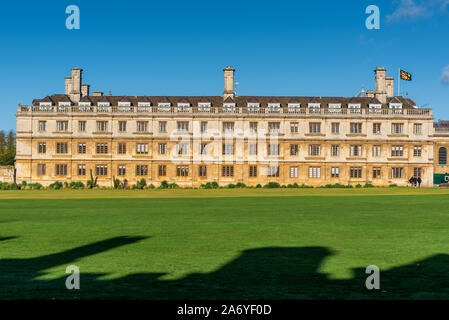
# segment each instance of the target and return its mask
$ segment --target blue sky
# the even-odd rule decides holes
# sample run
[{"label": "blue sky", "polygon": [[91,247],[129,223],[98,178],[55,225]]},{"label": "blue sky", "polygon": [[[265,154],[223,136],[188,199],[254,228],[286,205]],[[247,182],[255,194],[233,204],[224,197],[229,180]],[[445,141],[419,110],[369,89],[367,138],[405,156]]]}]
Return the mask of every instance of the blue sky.
[{"label": "blue sky", "polygon": [[[413,74],[414,81],[401,83],[402,93],[415,100],[419,106],[433,107],[436,119],[449,119],[449,0],[345,1],[232,1],[83,1],[68,1],[9,1],[2,4],[0,11],[0,78],[1,106],[0,129],[15,129],[16,103],[30,104],[33,99],[64,91],[64,77],[69,76],[71,66],[84,68],[83,82],[91,85],[91,91],[112,91],[113,95],[220,95],[223,90],[222,69],[229,64],[235,67],[239,95],[354,96],[363,84],[369,89],[374,87],[374,67],[385,66],[388,73],[396,78],[399,66]],[[369,30],[365,28],[366,7],[373,4],[380,8],[380,30]],[[65,27],[66,7],[73,4],[80,8],[80,30],[69,30]]]}]

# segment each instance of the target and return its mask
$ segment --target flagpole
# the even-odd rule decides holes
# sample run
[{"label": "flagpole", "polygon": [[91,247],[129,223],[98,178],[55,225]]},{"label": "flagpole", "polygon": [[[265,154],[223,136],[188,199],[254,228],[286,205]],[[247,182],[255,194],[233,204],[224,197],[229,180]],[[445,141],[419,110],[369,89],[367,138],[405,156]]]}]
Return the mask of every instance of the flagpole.
[{"label": "flagpole", "polygon": [[401,81],[400,77],[401,79],[400,72],[400,67],[398,70],[398,96],[400,96],[400,79]]}]

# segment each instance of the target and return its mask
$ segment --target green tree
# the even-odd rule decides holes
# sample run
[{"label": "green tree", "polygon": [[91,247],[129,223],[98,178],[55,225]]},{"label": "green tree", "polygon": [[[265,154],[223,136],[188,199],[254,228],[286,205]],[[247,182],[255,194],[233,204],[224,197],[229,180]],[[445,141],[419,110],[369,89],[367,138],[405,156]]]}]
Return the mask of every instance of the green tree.
[{"label": "green tree", "polygon": [[4,131],[2,129],[0,132],[0,157],[5,153],[6,149],[6,135]]},{"label": "green tree", "polygon": [[14,165],[14,161],[16,152],[15,135],[13,131],[12,130],[10,130],[6,138],[4,131],[0,131],[0,165]]},{"label": "green tree", "polygon": [[6,143],[6,147],[7,153],[14,153],[14,155],[16,150],[15,135],[14,133],[11,129],[8,134]]}]

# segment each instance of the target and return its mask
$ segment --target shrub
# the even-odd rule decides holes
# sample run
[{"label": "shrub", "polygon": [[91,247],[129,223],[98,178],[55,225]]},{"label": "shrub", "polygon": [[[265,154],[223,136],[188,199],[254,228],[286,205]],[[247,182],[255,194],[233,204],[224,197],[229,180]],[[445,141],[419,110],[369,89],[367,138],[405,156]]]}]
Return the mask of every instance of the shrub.
[{"label": "shrub", "polygon": [[18,185],[17,185],[13,183],[9,184],[9,190],[19,190],[19,189]]},{"label": "shrub", "polygon": [[225,187],[227,188],[231,188],[232,189],[236,187],[235,184],[229,184]]},{"label": "shrub", "polygon": [[137,181],[136,185],[137,189],[144,189],[146,185],[146,181],[143,177],[141,180]]},{"label": "shrub", "polygon": [[354,187],[358,188],[362,188],[362,185],[360,184],[358,184]]},{"label": "shrub", "polygon": [[345,188],[347,187],[343,185],[338,183],[334,183],[336,184],[328,184],[322,187],[325,188]]},{"label": "shrub", "polygon": [[178,186],[176,183],[172,183],[168,185],[169,190],[170,189],[174,189],[179,188],[179,184]]},{"label": "shrub", "polygon": [[398,185],[396,184],[390,184],[389,187],[398,187]]},{"label": "shrub", "polygon": [[265,188],[279,188],[281,187],[279,183],[275,182],[271,182],[267,183],[264,187]]},{"label": "shrub", "polygon": [[204,184],[201,185],[201,188],[208,189],[217,189],[219,187],[218,183],[214,181],[215,182],[208,182]]},{"label": "shrub", "polygon": [[42,189],[43,186],[39,183],[32,183],[27,186],[29,186],[31,190],[38,190]]},{"label": "shrub", "polygon": [[159,188],[160,189],[167,189],[169,186],[168,182],[165,180],[163,180],[160,185]]},{"label": "shrub", "polygon": [[364,185],[364,188],[374,188],[375,186],[371,184],[367,183]]},{"label": "shrub", "polygon": [[262,185],[261,184],[257,184],[256,187],[257,188],[262,188]]},{"label": "shrub", "polygon": [[63,183],[58,181],[55,181],[55,182],[49,185],[49,188],[54,190],[58,190],[63,188]]},{"label": "shrub", "polygon": [[114,177],[113,180],[115,190],[116,189],[118,189],[122,187],[121,183],[119,179]]},{"label": "shrub", "polygon": [[246,188],[247,187],[246,184],[245,184],[241,182],[238,183],[234,186],[237,188]]},{"label": "shrub", "polygon": [[84,189],[85,186],[83,182],[76,182],[72,181],[70,184],[70,189]]},{"label": "shrub", "polygon": [[147,187],[150,189],[154,189],[156,187],[152,184],[151,184]]},{"label": "shrub", "polygon": [[88,188],[92,189],[96,187],[97,187],[97,181],[98,177],[93,178],[92,169],[90,169],[90,180],[87,181],[87,184]]}]

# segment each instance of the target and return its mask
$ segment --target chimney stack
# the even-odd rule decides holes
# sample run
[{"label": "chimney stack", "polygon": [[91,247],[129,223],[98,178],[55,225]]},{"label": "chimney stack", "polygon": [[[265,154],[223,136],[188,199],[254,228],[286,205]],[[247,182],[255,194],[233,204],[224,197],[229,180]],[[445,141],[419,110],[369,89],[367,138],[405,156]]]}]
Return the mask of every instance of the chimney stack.
[{"label": "chimney stack", "polygon": [[234,74],[235,70],[232,66],[228,66],[223,70],[224,72],[224,86],[223,99],[225,100],[229,97],[233,99],[234,99],[235,95],[234,90]]},{"label": "chimney stack", "polygon": [[374,91],[372,90],[367,90],[366,95],[367,93],[367,97],[374,98]]},{"label": "chimney stack", "polygon": [[103,96],[103,92],[93,92],[93,96]]},{"label": "chimney stack", "polygon": [[81,89],[82,97],[87,96],[89,96],[89,91],[90,85],[86,84],[82,84],[81,87]]},{"label": "chimney stack", "polygon": [[375,97],[382,103],[386,103],[387,99],[386,78],[386,69],[383,67],[377,67],[375,70]]},{"label": "chimney stack", "polygon": [[72,88],[70,96],[71,100],[77,102],[81,100],[81,90],[82,76],[82,72],[83,70],[79,68],[73,68],[71,69],[72,73]]},{"label": "chimney stack", "polygon": [[394,78],[391,76],[387,76],[386,79],[386,89],[387,97],[393,97],[394,95]]},{"label": "chimney stack", "polygon": [[70,77],[65,77],[65,95],[70,95],[72,90],[72,78]]}]

